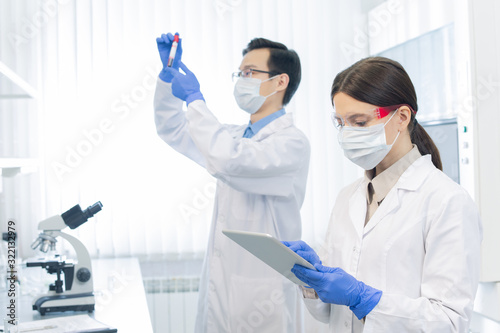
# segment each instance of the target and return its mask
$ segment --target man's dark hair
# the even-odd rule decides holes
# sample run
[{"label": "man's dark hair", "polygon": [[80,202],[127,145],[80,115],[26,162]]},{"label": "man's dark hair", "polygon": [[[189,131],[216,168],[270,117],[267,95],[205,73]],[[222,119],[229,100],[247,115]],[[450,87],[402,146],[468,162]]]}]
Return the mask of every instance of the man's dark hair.
[{"label": "man's dark hair", "polygon": [[284,44],[272,41],[262,38],[253,38],[248,44],[246,48],[242,52],[244,57],[249,52],[256,49],[266,48],[270,50],[270,56],[268,62],[269,71],[279,74],[286,73],[289,77],[289,83],[283,99],[283,105],[287,105],[298,88],[301,78],[301,66],[298,54],[293,50],[287,48]]}]

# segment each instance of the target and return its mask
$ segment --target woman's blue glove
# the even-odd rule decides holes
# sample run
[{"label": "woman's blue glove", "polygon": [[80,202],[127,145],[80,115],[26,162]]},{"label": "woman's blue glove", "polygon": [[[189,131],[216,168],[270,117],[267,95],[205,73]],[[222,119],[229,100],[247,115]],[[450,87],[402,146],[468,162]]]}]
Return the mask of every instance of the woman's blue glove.
[{"label": "woman's blue glove", "polygon": [[299,265],[294,265],[292,272],[302,281],[306,283],[310,286],[317,292],[318,296],[323,302],[342,305],[349,306],[358,319],[361,319],[370,313],[378,303],[382,295],[382,291],[373,288],[356,279],[340,268],[326,267],[320,264],[315,264],[316,271],[304,267]]},{"label": "woman's blue glove", "polygon": [[316,253],[308,244],[303,241],[299,240],[300,241],[283,241],[282,243],[292,250],[300,256],[309,262],[313,265],[317,264],[321,264],[321,261]]},{"label": "woman's blue glove", "polygon": [[167,67],[166,71],[173,76],[172,83],[172,91],[173,95],[180,99],[184,101],[189,105],[191,102],[199,99],[204,100],[202,93],[200,91],[200,85],[196,77],[186,66],[186,65],[181,62],[179,64],[180,67],[186,74],[181,73],[177,70],[173,68]]},{"label": "woman's blue glove", "polygon": [[[159,36],[156,40],[160,56],[163,66],[163,68],[159,75],[160,79],[168,83],[172,82],[173,76],[171,73],[166,70],[168,67],[168,63],[171,47],[175,36],[170,33],[167,34],[162,34],[160,38]],[[180,37],[178,44],[175,57],[171,68],[178,70],[181,61],[182,51],[182,40]]]}]

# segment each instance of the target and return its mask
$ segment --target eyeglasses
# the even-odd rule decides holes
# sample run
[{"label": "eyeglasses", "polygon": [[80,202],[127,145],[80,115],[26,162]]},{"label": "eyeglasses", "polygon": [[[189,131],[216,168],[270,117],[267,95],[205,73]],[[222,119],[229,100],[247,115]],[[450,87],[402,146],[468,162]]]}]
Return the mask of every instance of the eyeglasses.
[{"label": "eyeglasses", "polygon": [[266,73],[272,75],[278,75],[281,73],[275,72],[265,71],[254,69],[245,69],[245,70],[237,72],[232,73],[232,78],[233,82],[238,79],[241,78],[252,78],[252,74],[253,72],[262,73]]},{"label": "eyeglasses", "polygon": [[384,118],[392,112],[398,110],[400,107],[405,106],[409,107],[412,112],[415,113],[411,107],[407,104],[399,104],[395,105],[375,108],[366,112],[355,112],[346,114],[344,118],[338,114],[334,111],[332,114],[332,120],[335,127],[340,130],[345,126],[347,126],[359,128],[368,127],[374,124],[374,122],[378,119]]}]

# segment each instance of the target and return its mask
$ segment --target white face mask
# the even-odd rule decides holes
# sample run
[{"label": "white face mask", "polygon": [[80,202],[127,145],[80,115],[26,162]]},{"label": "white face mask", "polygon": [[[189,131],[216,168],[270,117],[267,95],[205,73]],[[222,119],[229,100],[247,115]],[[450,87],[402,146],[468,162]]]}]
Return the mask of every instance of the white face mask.
[{"label": "white face mask", "polygon": [[345,156],[354,163],[366,170],[371,170],[381,162],[389,152],[399,136],[400,132],[399,131],[393,143],[390,145],[386,144],[385,126],[397,112],[397,110],[385,124],[379,124],[365,128],[347,127],[343,127],[338,134],[338,140],[340,145],[344,151]]},{"label": "white face mask", "polygon": [[234,96],[239,107],[250,114],[253,114],[259,110],[264,103],[267,97],[268,97],[278,92],[276,91],[266,96],[260,96],[260,87],[262,82],[268,81],[272,79],[277,76],[262,81],[256,78],[239,78],[236,83],[234,89]]}]

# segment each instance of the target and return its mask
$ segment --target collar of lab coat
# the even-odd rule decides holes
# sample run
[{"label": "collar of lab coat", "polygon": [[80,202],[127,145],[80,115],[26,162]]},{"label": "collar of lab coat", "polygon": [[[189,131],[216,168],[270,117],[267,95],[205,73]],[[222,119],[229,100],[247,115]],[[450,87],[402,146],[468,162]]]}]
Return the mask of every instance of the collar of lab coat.
[{"label": "collar of lab coat", "polygon": [[363,179],[359,182],[357,187],[349,202],[349,214],[352,222],[359,236],[362,237],[367,234],[385,217],[395,209],[400,206],[400,196],[397,192],[404,191],[416,191],[420,187],[431,172],[437,170],[432,163],[431,155],[426,155],[421,157],[411,164],[405,172],[401,176],[393,188],[389,192],[384,200],[365,226],[366,209],[367,210],[365,189],[367,185],[367,180]]},{"label": "collar of lab coat", "polygon": [[250,140],[260,141],[266,138],[272,134],[280,130],[284,129],[293,125],[293,114],[287,113],[272,121],[255,134]]}]

